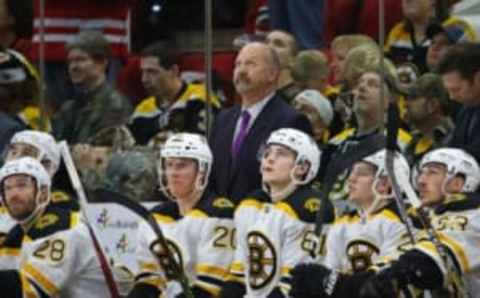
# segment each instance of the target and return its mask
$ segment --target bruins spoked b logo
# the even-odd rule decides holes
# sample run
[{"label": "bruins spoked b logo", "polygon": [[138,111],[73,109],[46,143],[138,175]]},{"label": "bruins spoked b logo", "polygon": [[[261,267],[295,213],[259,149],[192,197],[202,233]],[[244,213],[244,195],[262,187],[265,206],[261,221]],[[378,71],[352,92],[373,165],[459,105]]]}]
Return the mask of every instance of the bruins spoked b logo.
[{"label": "bruins spoked b logo", "polygon": [[247,240],[249,251],[249,283],[252,289],[260,289],[267,285],[274,277],[277,269],[277,258],[274,246],[272,244],[268,239],[268,238],[258,231],[254,231],[247,234]]},{"label": "bruins spoked b logo", "polygon": [[355,240],[348,243],[346,251],[349,260],[352,268],[351,269],[355,272],[359,272],[367,270],[372,264],[374,259],[379,255],[380,250],[373,244],[367,241],[363,240]]},{"label": "bruins spoked b logo", "polygon": [[[175,274],[174,264],[170,260],[167,256],[166,252],[161,245],[158,239],[151,243],[150,248],[155,255],[158,259],[161,266],[164,271],[166,277],[170,280],[177,278]],[[181,251],[177,244],[170,240],[171,239],[166,239],[167,246],[173,257],[177,262],[180,268],[183,268],[183,261]]]}]

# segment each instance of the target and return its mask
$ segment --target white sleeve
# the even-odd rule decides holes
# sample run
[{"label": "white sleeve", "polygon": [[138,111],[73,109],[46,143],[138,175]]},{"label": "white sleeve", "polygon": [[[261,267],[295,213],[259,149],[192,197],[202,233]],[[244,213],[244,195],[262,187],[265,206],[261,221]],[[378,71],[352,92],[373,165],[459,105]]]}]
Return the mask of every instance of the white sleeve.
[{"label": "white sleeve", "polygon": [[291,281],[290,272],[297,264],[304,263],[310,263],[316,260],[316,256],[315,249],[312,250],[318,242],[318,238],[314,232],[314,224],[309,224],[299,220],[295,220],[291,218],[285,217],[283,231],[284,239],[281,239],[280,256],[280,281],[279,285],[283,293],[289,293],[291,286]]},{"label": "white sleeve", "polygon": [[161,268],[157,259],[150,249],[151,243],[157,238],[152,229],[146,222],[141,222],[138,230],[139,236],[137,245],[136,250],[136,255],[139,271],[136,275],[135,279],[136,283],[141,283],[150,285],[155,287],[159,289],[165,289],[167,280]]},{"label": "white sleeve", "polygon": [[395,221],[386,221],[385,226],[383,230],[384,240],[380,248],[380,256],[386,256],[393,255],[397,251],[399,246],[404,242],[404,237],[407,231],[404,223]]},{"label": "white sleeve", "polygon": [[326,237],[326,251],[324,261],[324,265],[334,270],[339,270],[343,269],[342,260],[346,257],[344,252],[345,250],[343,226],[338,224],[333,224],[330,228],[327,236]]}]

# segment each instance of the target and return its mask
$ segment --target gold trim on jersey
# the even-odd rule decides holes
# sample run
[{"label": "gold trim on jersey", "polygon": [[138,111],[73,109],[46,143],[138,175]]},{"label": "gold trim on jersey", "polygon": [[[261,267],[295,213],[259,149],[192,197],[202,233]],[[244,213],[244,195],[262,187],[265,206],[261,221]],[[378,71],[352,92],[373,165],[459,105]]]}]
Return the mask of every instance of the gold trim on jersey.
[{"label": "gold trim on jersey", "polygon": [[288,204],[283,202],[280,202],[276,204],[275,203],[274,208],[275,208],[281,211],[282,211],[294,219],[299,219],[299,217],[296,211]]},{"label": "gold trim on jersey", "polygon": [[37,292],[29,282],[25,274],[19,274],[22,288],[22,291],[23,297],[28,298],[39,298],[39,296]]},{"label": "gold trim on jersey", "polygon": [[159,270],[159,266],[156,263],[140,262],[139,266],[141,270],[141,271],[154,272],[158,271]]},{"label": "gold trim on jersey", "polygon": [[220,293],[221,288],[218,286],[208,283],[205,282],[201,280],[197,280],[195,283],[201,288],[206,291],[210,293],[214,297],[218,297],[218,296]]},{"label": "gold trim on jersey", "polygon": [[373,213],[372,218],[379,217],[384,217],[390,220],[397,222],[401,222],[401,221],[397,214],[396,215],[393,211],[386,209],[385,209],[380,212],[381,213],[374,214]]},{"label": "gold trim on jersey", "polygon": [[167,285],[166,280],[161,278],[157,276],[153,277],[149,277],[144,279],[143,278],[136,283],[149,285],[155,287],[159,289],[163,289],[166,288]]},{"label": "gold trim on jersey", "polygon": [[49,296],[53,296],[59,293],[59,289],[55,286],[55,284],[50,281],[50,279],[30,264],[26,263],[28,264],[23,265],[21,271],[24,272],[33,278],[33,280],[41,286],[46,292]]},{"label": "gold trim on jersey", "polygon": [[208,214],[198,209],[194,209],[190,211],[185,215],[187,216],[195,218],[208,218]]},{"label": "gold trim on jersey", "polygon": [[467,257],[463,248],[462,249],[462,245],[458,243],[453,239],[449,237],[443,233],[439,232],[438,234],[441,242],[445,244],[453,251],[459,262],[462,267],[462,272],[466,272],[470,271],[470,265]]},{"label": "gold trim on jersey", "polygon": [[20,248],[16,248],[2,247],[4,248],[0,248],[0,257],[6,256],[15,257],[19,256],[21,254],[21,250]]},{"label": "gold trim on jersey", "polygon": [[158,222],[165,224],[170,224],[175,222],[175,219],[172,217],[165,215],[157,214],[153,214],[154,219]]},{"label": "gold trim on jersey", "polygon": [[75,226],[79,223],[80,219],[80,213],[78,212],[73,212],[71,213],[70,222],[70,227],[74,227]]},{"label": "gold trim on jersey", "polygon": [[247,200],[243,200],[238,207],[235,213],[239,211],[240,209],[245,208],[252,207],[257,209],[261,209],[263,205],[263,203],[258,201],[254,199],[245,199]]},{"label": "gold trim on jersey", "polygon": [[[454,254],[461,267],[462,272],[467,272],[469,267],[468,259],[464,251],[459,244],[454,241],[453,239],[449,238],[444,234],[438,233],[439,239],[443,244],[447,245]],[[443,264],[443,261],[437,250],[437,249],[433,243],[429,241],[423,241],[417,244],[419,248],[420,248],[425,252],[432,256],[432,258],[437,259]],[[448,270],[448,268],[444,268],[443,270]]]},{"label": "gold trim on jersey", "polygon": [[227,275],[228,275],[228,271],[224,268],[207,264],[197,264],[196,267],[197,275],[204,275],[212,277],[217,279],[224,280]]},{"label": "gold trim on jersey", "polygon": [[244,265],[240,262],[235,262],[231,264],[229,271],[230,271],[227,277],[226,276],[226,281],[233,281],[244,284],[245,280],[244,269]]}]

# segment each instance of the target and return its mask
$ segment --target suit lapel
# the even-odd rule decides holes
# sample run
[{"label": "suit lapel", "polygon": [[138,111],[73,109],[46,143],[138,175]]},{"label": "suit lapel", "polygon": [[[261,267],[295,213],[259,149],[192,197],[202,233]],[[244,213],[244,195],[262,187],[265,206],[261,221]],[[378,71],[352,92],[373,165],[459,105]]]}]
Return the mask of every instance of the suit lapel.
[{"label": "suit lapel", "polygon": [[[250,129],[238,154],[237,160],[248,160],[248,156],[245,156],[247,150],[250,144],[255,140],[259,139],[264,131],[265,131],[272,122],[275,114],[274,108],[276,97],[273,97],[262,110],[255,120],[255,121]],[[240,163],[234,162],[232,163],[231,182],[237,174],[239,167]],[[240,113],[238,110],[237,120]]]},{"label": "suit lapel", "polygon": [[241,110],[241,106],[236,106],[232,112],[232,114],[229,118],[226,124],[225,131],[227,132],[225,136],[226,138],[223,143],[224,147],[223,153],[224,151],[226,158],[226,169],[228,169],[227,175],[224,177],[231,177],[233,171],[233,167],[236,165],[232,159],[232,152],[231,148],[233,143],[234,134],[237,122],[240,115]]}]

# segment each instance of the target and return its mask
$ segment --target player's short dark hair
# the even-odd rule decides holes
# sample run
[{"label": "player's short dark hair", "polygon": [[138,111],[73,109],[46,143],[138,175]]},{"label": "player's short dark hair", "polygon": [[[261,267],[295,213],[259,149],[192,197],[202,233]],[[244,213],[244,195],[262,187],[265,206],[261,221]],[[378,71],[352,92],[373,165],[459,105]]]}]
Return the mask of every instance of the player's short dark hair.
[{"label": "player's short dark hair", "polygon": [[141,57],[154,57],[158,58],[160,65],[166,69],[170,69],[174,65],[178,64],[179,58],[179,51],[177,46],[175,42],[170,41],[168,42],[163,41],[161,42],[157,42],[149,45],[140,52]]},{"label": "player's short dark hair", "polygon": [[462,43],[460,44],[456,44],[451,47],[444,56],[439,63],[436,69],[436,72],[442,75],[451,72],[457,71],[464,78],[469,80],[473,79],[474,75],[480,70],[480,45],[475,43]]}]

